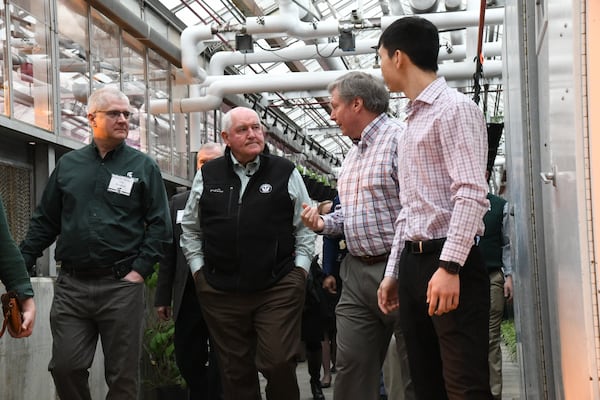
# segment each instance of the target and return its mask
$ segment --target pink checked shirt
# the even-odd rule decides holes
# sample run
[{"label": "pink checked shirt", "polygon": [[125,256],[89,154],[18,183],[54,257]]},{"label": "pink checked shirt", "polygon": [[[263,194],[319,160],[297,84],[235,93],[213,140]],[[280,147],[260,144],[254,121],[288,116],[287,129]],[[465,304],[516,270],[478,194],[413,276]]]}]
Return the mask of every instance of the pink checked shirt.
[{"label": "pink checked shirt", "polygon": [[484,230],[483,217],[489,206],[487,198],[488,188],[485,181],[485,170],[487,154],[487,129],[483,114],[475,103],[464,95],[448,87],[444,78],[440,76],[407,105],[406,133],[400,137],[398,144],[398,163],[401,210],[396,222],[396,231],[393,248],[387,264],[385,276],[397,277],[399,256],[406,240],[412,241],[447,238],[439,259],[464,264],[477,235],[482,235]]},{"label": "pink checked shirt", "polygon": [[338,178],[338,189],[341,205],[334,213],[323,216],[324,224],[323,234],[327,235],[344,233],[347,246],[350,253],[355,256],[376,256],[390,252],[394,235],[394,223],[400,210],[400,201],[398,197],[397,154],[397,140],[404,130],[403,123],[381,114],[363,130],[360,141],[351,148],[346,157]]}]

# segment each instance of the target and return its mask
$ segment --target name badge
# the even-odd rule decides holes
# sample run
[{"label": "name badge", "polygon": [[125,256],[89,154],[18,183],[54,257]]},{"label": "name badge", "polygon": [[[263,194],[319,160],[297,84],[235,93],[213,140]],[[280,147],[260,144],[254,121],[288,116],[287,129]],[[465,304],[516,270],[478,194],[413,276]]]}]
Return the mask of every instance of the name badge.
[{"label": "name badge", "polygon": [[112,176],[108,186],[108,191],[111,192],[127,196],[131,196],[131,190],[132,190],[135,179],[131,177],[123,176],[112,174]]},{"label": "name badge", "polygon": [[185,210],[181,209],[182,210],[177,210],[176,217],[176,223],[181,224],[183,217],[183,215]]}]

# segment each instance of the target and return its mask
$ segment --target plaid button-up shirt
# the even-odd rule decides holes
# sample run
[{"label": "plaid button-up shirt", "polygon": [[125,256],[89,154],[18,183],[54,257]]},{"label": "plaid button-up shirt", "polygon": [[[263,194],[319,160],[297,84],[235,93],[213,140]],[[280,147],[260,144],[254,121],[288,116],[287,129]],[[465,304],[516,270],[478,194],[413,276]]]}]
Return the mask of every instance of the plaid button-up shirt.
[{"label": "plaid button-up shirt", "polygon": [[324,226],[323,235],[344,234],[349,252],[355,256],[374,256],[388,253],[391,249],[394,236],[394,223],[400,210],[400,202],[398,196],[397,151],[397,140],[404,130],[404,124],[381,114],[370,123],[362,132],[360,141],[352,146],[345,159],[338,180],[338,190],[341,204],[335,212],[323,216]]},{"label": "plaid button-up shirt", "polygon": [[401,136],[398,142],[400,195],[402,207],[396,223],[396,234],[392,251],[388,261],[385,276],[397,277],[398,259],[406,241],[447,238],[439,259],[464,264],[477,235],[482,235],[484,230],[483,217],[489,206],[487,198],[488,189],[485,179],[485,172],[487,153],[487,129],[483,115],[477,105],[466,96],[448,87],[444,78],[440,77],[433,82],[413,101],[407,105],[407,131]]}]

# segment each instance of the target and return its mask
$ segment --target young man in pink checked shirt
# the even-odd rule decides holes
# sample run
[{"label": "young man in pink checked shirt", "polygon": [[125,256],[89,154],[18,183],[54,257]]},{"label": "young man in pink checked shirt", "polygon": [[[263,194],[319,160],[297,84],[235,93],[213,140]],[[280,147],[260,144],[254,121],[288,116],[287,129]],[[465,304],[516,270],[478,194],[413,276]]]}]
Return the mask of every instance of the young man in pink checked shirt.
[{"label": "young man in pink checked shirt", "polygon": [[483,216],[490,205],[486,198],[488,190],[484,177],[487,153],[487,131],[483,115],[475,103],[462,94],[448,87],[444,78],[436,76],[439,45],[438,31],[432,23],[420,17],[406,17],[395,21],[382,33],[378,48],[384,80],[391,91],[402,91],[411,100],[407,106],[406,131],[398,140],[398,169],[401,210],[397,220],[394,243],[378,293],[378,302],[382,312],[389,313],[399,308],[400,325],[405,338],[412,377],[418,399],[479,399],[491,400],[488,366],[489,278],[477,242],[478,236],[484,234]]}]

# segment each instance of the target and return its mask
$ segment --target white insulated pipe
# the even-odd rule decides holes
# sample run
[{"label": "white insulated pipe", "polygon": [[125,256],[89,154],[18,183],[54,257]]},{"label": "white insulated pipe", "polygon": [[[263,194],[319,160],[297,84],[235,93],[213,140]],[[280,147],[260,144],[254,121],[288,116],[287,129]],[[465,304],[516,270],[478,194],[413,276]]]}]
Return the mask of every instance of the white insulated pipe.
[{"label": "white insulated pipe", "polygon": [[182,60],[182,67],[185,75],[188,80],[193,81],[195,78],[201,82],[206,78],[206,72],[199,65],[197,47],[198,43],[213,37],[213,31],[211,27],[207,25],[194,25],[183,30],[180,37]]},{"label": "white insulated pipe", "polygon": [[[207,111],[217,109],[221,106],[224,96],[228,94],[234,94],[277,91],[281,92],[301,90],[321,90],[326,89],[327,85],[337,78],[349,72],[344,70],[335,71],[307,72],[298,72],[274,75],[275,74],[245,75],[226,75],[211,83],[206,89],[203,97],[172,99],[172,109],[174,113],[185,113]],[[444,76],[447,80],[470,79],[473,74],[475,66],[473,62],[456,63],[440,64],[437,76]],[[150,101],[148,109],[151,114],[160,114],[169,112],[169,99],[160,99]],[[502,75],[502,61],[489,60],[484,65],[485,76],[489,78]],[[361,71],[381,78],[381,69],[370,69]]]},{"label": "white insulated pipe", "polygon": [[[479,24],[479,10],[465,10],[467,11],[446,12],[422,14],[416,15],[430,21],[440,30],[459,29],[467,27],[477,27]],[[485,25],[495,25],[502,24],[504,19],[504,8],[496,8],[486,10],[485,19]],[[388,26],[396,20],[405,16],[383,16],[381,19],[381,31],[385,30]]]},{"label": "white insulated pipe", "polygon": [[[229,52],[217,52],[212,56],[207,70],[208,74],[204,83],[204,87],[224,75],[225,68],[234,65],[240,65],[267,62],[283,62],[303,60],[320,57],[322,55],[326,55],[329,57],[338,57],[372,53],[376,51],[372,48],[378,44],[378,39],[375,38],[371,39],[365,39],[357,42],[354,51],[344,51],[340,49],[337,43],[331,43],[318,45],[318,52],[316,45],[311,45],[291,47],[273,51],[260,50],[253,53]],[[445,47],[441,46],[438,58],[439,61],[450,60],[460,61],[466,58],[466,45],[458,45],[452,47],[452,53],[448,53]],[[502,42],[486,42],[484,45],[484,54],[489,57],[497,56],[501,56]]]},{"label": "white insulated pipe", "polygon": [[[276,37],[284,35],[295,37],[301,39],[310,39],[322,37],[329,37],[338,35],[342,22],[335,20],[308,22],[300,21],[298,7],[289,0],[281,0],[280,5],[280,15],[274,16],[262,16],[249,18],[246,22],[246,34],[261,34],[268,33]],[[182,66],[187,79],[201,83],[206,79],[206,73],[199,65],[197,46],[201,41],[212,39],[215,30],[209,26],[196,25],[185,29],[181,34]],[[429,20],[440,29],[457,29],[472,26],[477,26],[479,21],[479,11],[458,11],[456,12],[421,14],[420,16]],[[485,24],[503,24],[504,8],[486,10]],[[405,16],[383,16],[381,20],[381,30],[385,29],[394,21]]]},{"label": "white insulated pipe", "polygon": [[245,28],[245,33],[250,34],[261,34],[270,33],[279,36],[285,34],[300,39],[313,39],[323,37],[335,36],[339,34],[339,22],[334,19],[330,19],[321,21],[307,22],[301,21],[300,8],[290,0],[279,0],[279,15],[250,17],[246,19]]}]

